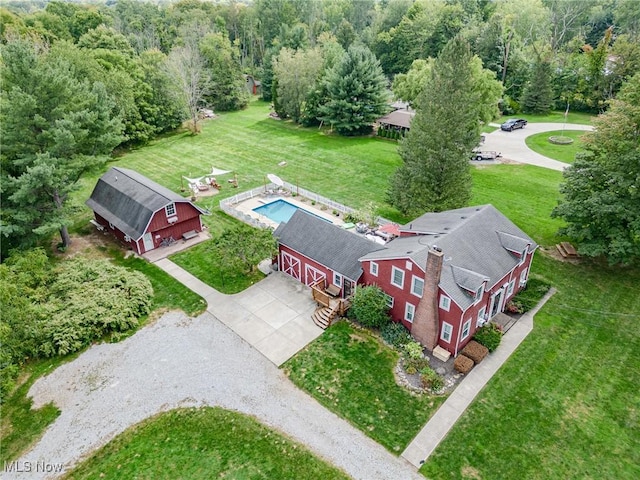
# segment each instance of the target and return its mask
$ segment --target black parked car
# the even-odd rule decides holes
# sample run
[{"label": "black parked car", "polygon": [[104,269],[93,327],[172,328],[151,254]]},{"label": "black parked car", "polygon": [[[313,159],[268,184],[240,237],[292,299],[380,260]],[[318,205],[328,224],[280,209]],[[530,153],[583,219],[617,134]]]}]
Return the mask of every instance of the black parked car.
[{"label": "black parked car", "polygon": [[516,129],[524,128],[525,125],[527,125],[527,120],[521,119],[509,119],[501,125],[501,130],[506,131],[512,131]]}]

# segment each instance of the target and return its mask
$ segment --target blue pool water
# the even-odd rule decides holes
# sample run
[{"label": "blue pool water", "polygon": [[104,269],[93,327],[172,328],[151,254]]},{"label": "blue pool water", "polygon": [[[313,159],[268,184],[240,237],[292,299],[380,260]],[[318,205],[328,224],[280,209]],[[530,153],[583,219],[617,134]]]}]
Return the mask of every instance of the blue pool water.
[{"label": "blue pool water", "polygon": [[[282,199],[279,199],[272,202],[253,209],[253,211],[268,218],[277,223],[288,222],[298,208],[300,208]],[[314,214],[304,209],[305,212],[315,216],[327,222],[332,223],[331,221]]]}]

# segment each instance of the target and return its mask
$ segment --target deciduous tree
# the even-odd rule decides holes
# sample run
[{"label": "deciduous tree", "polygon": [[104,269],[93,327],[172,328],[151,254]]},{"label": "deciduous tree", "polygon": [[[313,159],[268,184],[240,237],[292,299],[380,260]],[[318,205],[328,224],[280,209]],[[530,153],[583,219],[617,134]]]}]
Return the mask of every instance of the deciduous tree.
[{"label": "deciduous tree", "polygon": [[274,60],[273,68],[277,79],[277,99],[282,113],[289,117],[295,122],[299,122],[304,114],[306,99],[317,81],[322,68],[322,57],[318,49],[292,51],[288,48],[283,48]]},{"label": "deciduous tree", "polygon": [[621,89],[616,99],[610,101],[610,109],[594,121],[595,131],[584,138],[587,154],[578,156],[573,164],[564,171],[564,182],[560,188],[564,198],[554,210],[552,216],[564,219],[568,224],[559,232],[570,237],[577,243],[579,252],[590,257],[604,256],[612,263],[632,263],[640,261],[640,73],[636,73]]}]

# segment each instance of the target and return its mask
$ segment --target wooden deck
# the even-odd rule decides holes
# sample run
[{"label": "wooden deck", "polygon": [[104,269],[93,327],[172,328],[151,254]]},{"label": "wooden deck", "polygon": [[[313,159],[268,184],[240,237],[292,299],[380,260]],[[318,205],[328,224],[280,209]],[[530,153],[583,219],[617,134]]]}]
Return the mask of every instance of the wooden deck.
[{"label": "wooden deck", "polygon": [[[343,316],[351,305],[350,298],[345,299],[338,297],[339,291],[336,286],[332,285],[327,286],[324,279],[311,285],[312,297],[319,307],[311,317],[317,325],[324,329],[328,327],[337,316]],[[335,287],[333,289],[329,287]]]}]

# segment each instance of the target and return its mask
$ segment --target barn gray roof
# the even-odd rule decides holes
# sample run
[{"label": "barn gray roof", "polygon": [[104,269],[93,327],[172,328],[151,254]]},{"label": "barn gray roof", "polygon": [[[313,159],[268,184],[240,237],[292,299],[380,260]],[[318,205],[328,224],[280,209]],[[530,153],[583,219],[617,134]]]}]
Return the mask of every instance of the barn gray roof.
[{"label": "barn gray roof", "polygon": [[358,259],[362,256],[385,247],[330,223],[299,209],[294,214],[288,222],[280,224],[275,231],[274,235],[280,243],[335,271],[352,280],[358,280],[362,272],[361,264]]},{"label": "barn gray roof", "polygon": [[[90,197],[85,203],[95,212],[111,223],[116,228],[135,240],[139,239],[144,233],[154,213],[172,203],[181,202],[191,203],[187,199],[132,170],[119,167],[111,167],[98,181]],[[209,212],[192,204],[198,210],[205,215]]]},{"label": "barn gray roof", "polygon": [[488,279],[488,288],[493,286],[520,262],[520,257],[514,254],[522,252],[528,245],[528,252],[532,251],[538,246],[531,238],[490,204],[476,207],[469,207],[437,213],[428,213],[404,226],[401,230],[424,233],[419,235],[400,237],[388,243],[386,250],[363,255],[362,260],[401,258],[411,259],[424,270],[426,265],[427,253],[431,246],[438,246],[444,253],[444,263],[439,286],[464,309],[475,301],[470,291],[475,291],[482,283],[482,279]]}]

